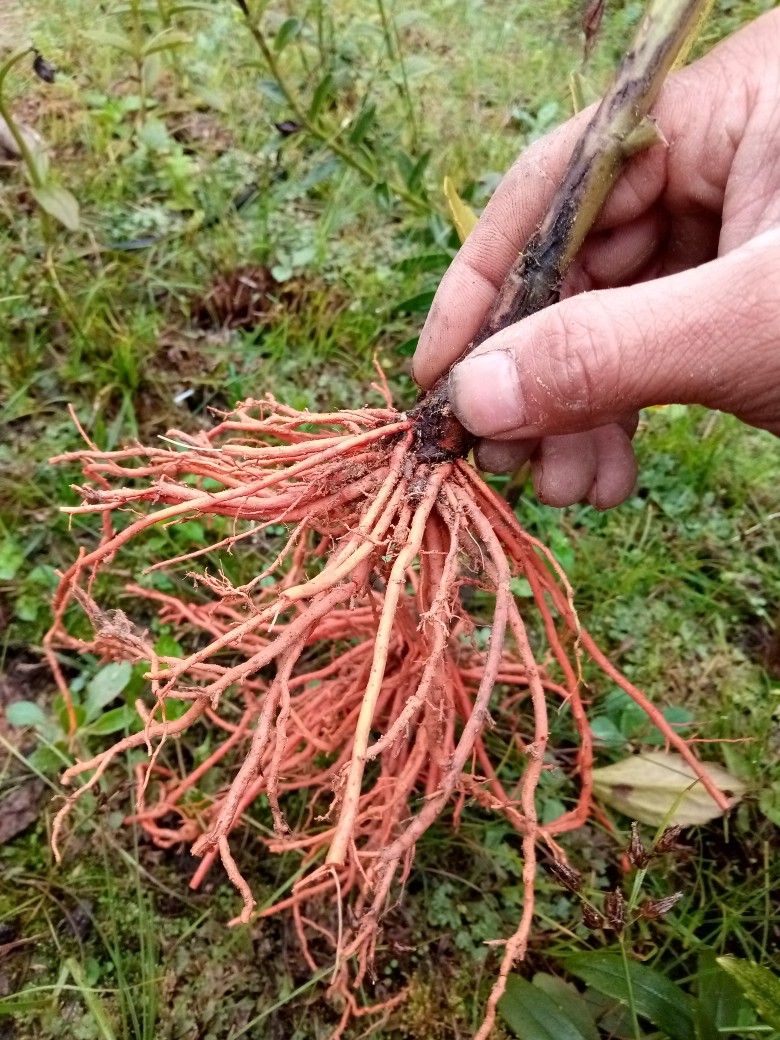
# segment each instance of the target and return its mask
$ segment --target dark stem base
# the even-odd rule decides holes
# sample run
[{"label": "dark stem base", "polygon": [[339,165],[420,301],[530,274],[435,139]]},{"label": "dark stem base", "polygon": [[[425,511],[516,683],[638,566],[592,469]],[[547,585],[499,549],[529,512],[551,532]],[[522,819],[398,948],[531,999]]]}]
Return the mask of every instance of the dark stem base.
[{"label": "dark stem base", "polygon": [[465,458],[476,442],[475,438],[463,427],[453,413],[449,399],[447,377],[442,377],[408,414],[415,421],[415,433],[414,450],[419,461],[429,464],[451,461],[460,458]]}]

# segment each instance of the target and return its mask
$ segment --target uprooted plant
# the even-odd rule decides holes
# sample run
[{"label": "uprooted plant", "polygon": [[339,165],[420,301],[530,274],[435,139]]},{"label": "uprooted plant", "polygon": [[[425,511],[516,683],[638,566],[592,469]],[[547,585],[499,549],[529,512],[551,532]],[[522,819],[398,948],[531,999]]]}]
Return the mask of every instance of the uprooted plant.
[{"label": "uprooted plant", "polygon": [[[241,405],[207,434],[172,433],[168,446],[102,452],[92,445],[57,461],[78,459],[88,480],[72,513],[101,515],[103,536],[95,550],[83,550],[61,578],[46,649],[66,705],[71,698],[56,652],[65,649],[148,663],[149,696],[136,705],[144,726],[102,753],[65,771],[64,783],[89,775],[59,812],[53,835],[57,849],[66,815],[83,792],[94,787],[120,754],[146,745],[150,758],[138,768],[135,819],[162,847],[186,840],[203,860],[191,884],[197,885],[217,858],[243,897],[243,923],[255,915],[252,891],[231,854],[230,836],[255,798],[266,797],[274,818],[271,852],[299,850],[309,868],[285,898],[261,914],[290,910],[308,964],[318,970],[312,939],[335,962],[332,987],[345,1001],[337,1036],[358,1009],[353,992],[370,968],[383,916],[399,883],[408,875],[417,841],[449,805],[456,820],[466,798],[504,815],[522,843],[524,903],[518,928],[508,941],[479,1037],[488,1036],[509,969],[526,951],[533,915],[537,852],[563,860],[559,836],[585,823],[592,810],[592,747],[579,661],[585,655],[640,706],[722,809],[730,804],[662,714],[605,657],[578,621],[570,587],[550,552],[521,528],[511,508],[485,484],[467,461],[470,439],[451,413],[444,381],[407,412],[396,411],[380,373],[384,406],[317,414],[290,409],[270,397]],[[587,126],[543,225],[515,264],[475,342],[555,301],[563,273],[582,243],[628,156],[650,139],[646,117],[665,76],[707,4],[701,0],[653,1],[615,83]],[[218,540],[148,569],[175,568],[208,554],[239,552],[243,541],[283,524],[289,532],[273,561],[247,584],[235,587],[222,572],[193,574],[198,592],[186,599],[136,583],[127,590],[145,609],[192,638],[184,658],[156,654],[152,640],[121,613],[101,611],[93,596],[96,577],[128,542],[157,526],[220,517]],[[541,772],[547,766],[549,700],[567,705],[580,740],[570,779],[577,794],[572,807],[553,821],[540,822],[535,801]],[[493,711],[516,712],[515,748],[524,755],[525,770],[517,789],[506,789],[486,743]],[[206,723],[219,735],[207,760],[177,772],[159,759],[164,743]],[[546,645],[532,649],[525,619],[509,588],[517,575],[527,579]],[[209,799],[195,794],[205,773],[236,758],[240,764],[229,787]],[[307,818],[293,830],[284,816],[284,796],[306,791]],[[81,605],[95,631],[89,641],[74,636],[67,625],[72,605]],[[492,601],[490,618],[471,614],[469,587]],[[187,702],[185,712],[171,713],[172,702]]]}]

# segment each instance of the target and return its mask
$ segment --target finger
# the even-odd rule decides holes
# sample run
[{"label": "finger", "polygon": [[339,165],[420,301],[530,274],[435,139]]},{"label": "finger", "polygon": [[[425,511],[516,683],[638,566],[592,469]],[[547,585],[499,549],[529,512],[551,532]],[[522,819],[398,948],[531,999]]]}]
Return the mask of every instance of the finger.
[{"label": "finger", "polygon": [[637,467],[630,439],[636,427],[636,420],[632,417],[617,425],[610,425],[582,434],[549,438],[543,443],[537,440],[511,441],[480,441],[475,451],[476,463],[481,470],[496,473],[513,473],[535,455],[533,467],[535,487],[541,500],[550,505],[567,506],[586,499],[598,509],[605,510],[618,505],[631,495],[636,482]]},{"label": "finger", "polygon": [[[504,433],[496,434],[494,438],[487,438],[479,441],[478,446],[485,444],[497,445],[503,443],[515,443],[519,445],[528,444],[536,444],[540,438],[524,438],[521,430],[511,430]],[[639,420],[639,412],[631,412],[613,418],[613,422],[621,427],[630,439],[635,435]]]},{"label": "finger", "polygon": [[[617,229],[591,234],[585,243],[578,258],[572,266],[574,271],[565,278],[561,293],[561,299],[588,289],[620,286],[634,281],[639,273],[647,267],[666,241],[668,229],[668,216],[656,206],[649,211],[632,222]],[[584,283],[577,280],[584,275]]]},{"label": "finger", "polygon": [[574,146],[593,112],[590,108],[530,146],[509,171],[490,200],[477,225],[465,242],[442,280],[423,328],[413,362],[413,376],[421,386],[428,387],[457,359],[474,336],[488,311],[502,282],[522,247],[535,231],[562,177]]},{"label": "finger", "polygon": [[717,256],[721,230],[721,215],[703,215],[695,213],[676,214],[673,220],[673,233],[668,235],[662,254],[662,263],[660,269],[662,275],[673,274],[709,261]]},{"label": "finger", "polygon": [[780,350],[780,308],[776,288],[780,281],[780,229],[699,268],[629,287],[602,290],[570,298],[496,334],[450,372],[450,398],[457,417],[474,435],[494,439],[520,439],[594,428],[647,405],[665,403],[698,403],[729,411],[756,425],[780,429]]},{"label": "finger", "polygon": [[529,460],[539,445],[538,438],[528,440],[480,440],[475,449],[475,461],[478,468],[483,471],[494,473],[511,473],[516,471]]},{"label": "finger", "polygon": [[587,496],[587,500],[597,509],[602,510],[613,508],[627,499],[633,492],[637,477],[637,464],[630,438],[621,425],[608,425],[592,431],[597,458],[596,476]]},{"label": "finger", "polygon": [[532,462],[533,481],[537,497],[545,504],[558,507],[568,506],[585,499],[593,485],[596,478],[598,460],[595,431],[543,438]]},{"label": "finger", "polygon": [[[586,110],[527,149],[505,177],[443,279],[423,329],[413,363],[414,378],[427,388],[462,355],[475,335],[512,263],[538,226],[561,179],[574,146],[594,109]],[[637,219],[654,205],[662,193],[669,195],[673,211],[721,212],[727,176],[741,131],[738,118],[728,134],[720,132],[724,88],[716,48],[710,55],[668,80],[654,109],[655,118],[670,147],[654,147],[634,158],[613,190],[595,227],[608,230]],[[707,164],[701,164],[701,156],[707,154]]]},{"label": "finger", "polygon": [[616,420],[617,424],[624,430],[629,440],[633,439],[639,423],[640,416],[638,410]]}]

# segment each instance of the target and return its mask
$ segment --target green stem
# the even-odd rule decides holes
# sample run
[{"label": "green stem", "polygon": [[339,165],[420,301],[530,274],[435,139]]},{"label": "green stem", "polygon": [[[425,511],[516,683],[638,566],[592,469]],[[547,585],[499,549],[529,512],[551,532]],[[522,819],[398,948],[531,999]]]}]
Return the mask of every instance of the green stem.
[{"label": "green stem", "polygon": [[618,939],[622,958],[627,990],[628,1004],[630,1011],[634,1040],[641,1040],[641,1033],[637,1015],[632,980],[630,970],[629,957],[625,942],[625,938],[622,933]]},{"label": "green stem", "polygon": [[65,961],[65,966],[73,978],[77,989],[82,997],[103,1040],[116,1040],[116,1035],[112,1027],[104,1006],[96,990],[87,984],[82,968],[74,956]]},{"label": "green stem", "polygon": [[634,877],[631,891],[626,909],[627,917],[630,918],[638,903],[639,898],[647,873],[647,867],[638,869]]},{"label": "green stem", "polygon": [[5,79],[13,67],[34,51],[33,47],[27,47],[13,54],[0,68],[0,114],[4,119],[17,146],[28,173],[30,180],[34,187],[39,188],[43,186],[43,181],[40,175],[33,155],[23,135],[19,129],[5,98],[4,89]]},{"label": "green stem", "polygon": [[294,91],[288,83],[263,33],[244,3],[239,3],[250,33],[253,37],[273,78],[291,110],[297,123],[313,137],[322,142],[325,147],[374,186],[385,184],[390,192],[400,198],[417,211],[427,213],[430,208],[426,202],[396,182],[380,176],[366,163],[355,154],[339,142],[335,136],[317,122],[311,119]]},{"label": "green stem", "polygon": [[[539,229],[512,268],[502,286],[493,307],[474,340],[472,348],[501,329],[557,301],[563,275],[578,252],[628,159],[636,150],[636,133],[655,101],[667,74],[695,31],[711,0],[651,0],[633,43],[619,67],[616,78],[575,147],[566,172]],[[645,137],[644,146],[659,139]]]},{"label": "green stem", "polygon": [[145,60],[143,51],[144,45],[144,31],[139,4],[139,0],[131,0],[131,11],[133,42],[133,58],[136,68],[136,78],[138,83],[139,99],[139,107],[137,119],[137,125],[143,127],[146,121],[146,113],[147,103],[145,77],[144,73],[145,67]]},{"label": "green stem", "polygon": [[401,75],[401,86],[399,90],[404,102],[407,112],[411,134],[411,142],[412,150],[416,151],[418,144],[418,132],[416,115],[409,85],[406,64],[395,24],[388,15],[384,0],[377,0],[377,4],[388,58],[392,61],[397,61]]},{"label": "green stem", "polygon": [[[568,167],[538,230],[518,257],[499,290],[493,306],[463,356],[495,333],[558,301],[563,275],[579,250],[626,163],[637,150],[661,139],[647,134],[646,118],[670,69],[694,36],[712,0],[651,0],[632,45],[620,65],[616,77],[575,146]],[[447,381],[444,376],[417,407],[417,453],[430,462],[443,461],[468,451],[473,443],[453,415],[449,405]]]}]

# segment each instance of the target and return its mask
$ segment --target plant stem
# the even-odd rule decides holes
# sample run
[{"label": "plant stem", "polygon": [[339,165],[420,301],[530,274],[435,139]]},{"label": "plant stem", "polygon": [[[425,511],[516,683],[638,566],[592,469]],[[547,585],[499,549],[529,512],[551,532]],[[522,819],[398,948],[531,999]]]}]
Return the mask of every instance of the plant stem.
[{"label": "plant stem", "polygon": [[0,115],[4,119],[21,155],[31,182],[36,189],[42,187],[43,182],[33,155],[24,136],[19,129],[5,99],[4,88],[5,79],[13,67],[34,51],[33,47],[27,47],[13,54],[0,68]]},{"label": "plant stem", "polygon": [[314,120],[310,119],[303,105],[293,89],[288,83],[261,29],[250,13],[246,4],[241,1],[238,5],[244,15],[248,29],[254,39],[273,78],[291,110],[297,123],[310,135],[323,143],[325,147],[374,186],[385,184],[390,192],[405,202],[418,212],[428,213],[431,209],[427,202],[407,190],[404,186],[379,175],[369,165],[338,141],[336,136]]},{"label": "plant stem", "polygon": [[491,311],[475,337],[472,348],[501,329],[557,301],[562,277],[579,250],[623,168],[635,150],[630,138],[644,120],[657,97],[666,76],[697,27],[703,10],[709,6],[709,0],[651,0],[634,42],[621,63],[615,79],[576,146],[561,184],[557,190],[542,224],[508,274]]},{"label": "plant stem", "polygon": [[629,956],[626,947],[625,938],[622,933],[619,937],[619,943],[623,965],[628,997],[628,1003],[631,1019],[634,1040],[641,1040],[641,1033],[638,1020],[632,981],[629,964]]},{"label": "plant stem", "polygon": [[[637,130],[643,148],[660,139],[645,133],[647,114],[655,102],[664,79],[697,30],[711,0],[651,0],[632,45],[622,61],[615,78],[574,149],[562,181],[539,228],[511,268],[490,311],[463,356],[498,331],[558,301],[562,277],[579,250],[626,163],[637,150]],[[441,459],[452,457],[444,445],[458,441],[452,428],[457,421],[449,408],[446,376],[431,391],[416,411],[434,413],[443,435],[433,445],[426,439],[430,453],[441,446]],[[473,443],[461,437],[466,450]]]},{"label": "plant stem", "polygon": [[406,65],[396,27],[386,9],[384,0],[377,0],[377,4],[387,53],[389,60],[397,62],[401,76],[401,83],[399,90],[404,102],[407,112],[409,123],[412,150],[416,151],[418,144],[418,137],[417,120],[408,80]]},{"label": "plant stem", "polygon": [[[35,52],[34,48],[30,46],[12,54],[0,68],[0,115],[5,121],[18,148],[30,182],[35,190],[44,187],[46,177],[41,175],[41,170],[33,152],[24,136],[17,125],[5,98],[5,81],[12,68],[30,54]],[[48,245],[52,239],[52,224],[48,213],[39,204],[39,213],[43,240]]]},{"label": "plant stem", "polygon": [[147,99],[146,95],[144,45],[144,31],[139,4],[139,0],[131,0],[131,9],[133,44],[133,58],[136,68],[136,78],[138,83],[139,99],[139,107],[137,119],[137,124],[143,128],[146,120]]}]

